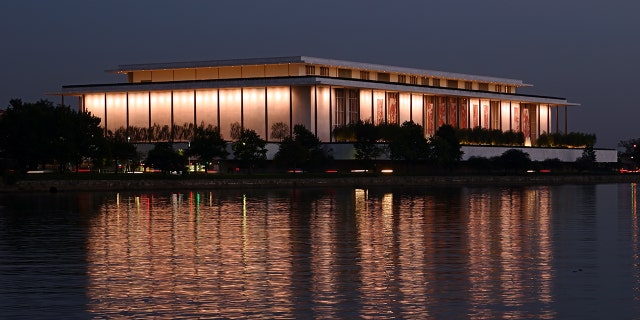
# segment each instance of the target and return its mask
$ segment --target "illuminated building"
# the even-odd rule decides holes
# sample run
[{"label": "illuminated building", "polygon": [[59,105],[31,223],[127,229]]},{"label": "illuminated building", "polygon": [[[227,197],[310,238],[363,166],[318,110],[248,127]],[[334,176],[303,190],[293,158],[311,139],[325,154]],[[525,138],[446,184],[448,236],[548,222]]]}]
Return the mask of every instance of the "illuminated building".
[{"label": "illuminated building", "polygon": [[[139,143],[165,141],[186,142],[191,139],[194,126],[218,127],[224,139],[232,141],[232,130],[240,128],[252,129],[268,142],[280,142],[280,136],[274,134],[273,127],[287,128],[291,134],[294,125],[302,124],[325,143],[337,142],[332,133],[333,128],[360,120],[376,123],[402,123],[412,121],[422,126],[426,136],[431,136],[443,123],[459,128],[481,128],[523,132],[526,146],[531,146],[542,133],[567,132],[567,107],[574,105],[563,98],[521,94],[518,90],[529,85],[519,80],[300,56],[286,57],[124,65],[110,72],[125,75],[128,81],[123,83],[63,86],[59,96],[78,98],[80,108],[100,118],[105,130],[126,135],[130,141]],[[526,148],[532,160],[558,159],[570,162],[581,156],[582,149]],[[512,147],[463,146],[463,161],[472,156],[495,157]],[[353,148],[346,144],[331,146],[333,159],[353,159]],[[598,162],[617,162],[617,151],[600,149],[596,151]],[[270,155],[276,154],[277,144],[269,144]]]},{"label": "illuminated building", "polygon": [[285,123],[290,131],[297,123],[314,132],[322,142],[334,142],[332,128],[359,120],[380,123],[402,123],[409,120],[423,126],[426,136],[433,135],[438,127],[446,123],[459,128],[479,127],[524,133],[527,140],[534,141],[541,134],[561,127],[559,119],[563,118],[566,132],[567,106],[574,105],[563,98],[518,94],[518,89],[529,86],[520,80],[326,59],[303,56],[288,57],[122,65],[111,71],[128,77],[126,83],[64,86],[59,95],[78,97],[81,108],[102,119],[101,125],[107,130],[125,132],[133,141],[148,142],[168,140],[187,141],[194,125],[201,125],[219,127],[224,138],[230,140],[232,127],[237,126],[254,130],[267,141],[279,141],[272,137],[271,127],[277,123]]}]

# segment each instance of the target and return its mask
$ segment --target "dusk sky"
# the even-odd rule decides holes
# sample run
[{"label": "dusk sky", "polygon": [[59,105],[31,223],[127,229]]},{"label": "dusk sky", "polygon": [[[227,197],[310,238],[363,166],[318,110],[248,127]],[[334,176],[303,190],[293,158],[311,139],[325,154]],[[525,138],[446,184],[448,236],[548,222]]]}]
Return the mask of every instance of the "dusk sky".
[{"label": "dusk sky", "polygon": [[597,134],[598,147],[615,148],[618,141],[640,137],[640,108],[635,96],[640,84],[640,1],[564,0],[515,1],[511,0],[417,1],[170,1],[166,0],[144,1],[57,1],[7,0],[0,2],[0,22],[2,74],[0,78],[0,107],[5,108],[13,97],[32,102],[42,98],[59,103],[60,99],[47,93],[59,91],[62,85],[125,82],[125,77],[104,72],[123,64],[302,55],[518,79],[535,86],[519,91],[523,93],[562,97],[582,105],[569,108],[569,130]]}]

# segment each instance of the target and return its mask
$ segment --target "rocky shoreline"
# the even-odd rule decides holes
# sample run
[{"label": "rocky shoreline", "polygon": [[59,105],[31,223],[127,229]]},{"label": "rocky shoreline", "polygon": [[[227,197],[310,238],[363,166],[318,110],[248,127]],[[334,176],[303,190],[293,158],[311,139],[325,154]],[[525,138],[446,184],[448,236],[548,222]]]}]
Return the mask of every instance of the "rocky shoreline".
[{"label": "rocky shoreline", "polygon": [[506,175],[490,176],[486,175],[478,176],[473,175],[431,176],[397,176],[329,177],[325,178],[309,177],[288,177],[266,178],[258,177],[238,178],[184,179],[140,179],[102,180],[98,179],[76,180],[27,180],[19,181],[13,185],[0,185],[0,192],[54,192],[77,191],[116,191],[139,190],[161,190],[210,189],[245,188],[338,187],[354,187],[365,188],[386,186],[395,187],[452,186],[538,185],[553,184],[592,184],[615,183],[633,183],[640,182],[640,175],[607,174],[605,175]]}]

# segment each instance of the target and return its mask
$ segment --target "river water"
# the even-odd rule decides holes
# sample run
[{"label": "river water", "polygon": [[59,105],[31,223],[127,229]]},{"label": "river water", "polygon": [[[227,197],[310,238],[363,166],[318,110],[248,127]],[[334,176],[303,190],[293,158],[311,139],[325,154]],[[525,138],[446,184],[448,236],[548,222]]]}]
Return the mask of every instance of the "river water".
[{"label": "river water", "polygon": [[5,194],[0,196],[0,318],[65,318],[283,318],[287,319],[334,318],[489,319],[640,319],[640,225],[637,200],[638,188],[635,184],[604,184],[514,187],[390,188],[358,189],[353,188],[183,191]]}]

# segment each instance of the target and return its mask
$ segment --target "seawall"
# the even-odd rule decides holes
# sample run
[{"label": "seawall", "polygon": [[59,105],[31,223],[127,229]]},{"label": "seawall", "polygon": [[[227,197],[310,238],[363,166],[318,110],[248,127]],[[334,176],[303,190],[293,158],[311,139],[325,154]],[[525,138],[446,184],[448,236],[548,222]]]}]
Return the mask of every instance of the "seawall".
[{"label": "seawall", "polygon": [[319,178],[313,177],[299,177],[263,178],[259,177],[239,178],[183,179],[154,179],[146,180],[142,179],[102,180],[27,180],[19,181],[14,185],[0,185],[0,192],[53,192],[76,191],[107,191],[152,190],[220,189],[237,188],[314,187],[356,187],[363,188],[387,186],[392,187],[463,186],[528,185],[567,184],[640,183],[640,175],[631,174],[627,175],[618,174],[604,175],[537,175],[522,175],[476,176],[472,175],[458,176],[412,176],[336,177]]}]

